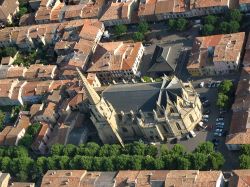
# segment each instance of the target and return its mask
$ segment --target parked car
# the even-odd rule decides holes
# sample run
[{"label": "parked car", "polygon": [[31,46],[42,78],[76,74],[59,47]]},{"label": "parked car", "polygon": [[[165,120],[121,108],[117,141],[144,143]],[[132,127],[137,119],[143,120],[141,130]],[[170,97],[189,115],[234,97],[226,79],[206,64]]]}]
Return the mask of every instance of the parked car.
[{"label": "parked car", "polygon": [[203,118],[202,121],[204,122],[208,122],[208,118]]},{"label": "parked car", "polygon": [[216,83],[214,81],[211,85],[212,88],[215,88],[216,87]]},{"label": "parked car", "polygon": [[208,99],[204,96],[201,96],[200,98],[201,102],[203,102],[207,100]]},{"label": "parked car", "polygon": [[216,87],[218,88],[221,82],[222,81],[216,81]]},{"label": "parked car", "polygon": [[197,136],[196,135],[194,131],[190,131],[191,138],[192,136],[193,138]]},{"label": "parked car", "polygon": [[222,135],[223,134],[219,132],[215,132],[214,135],[215,136],[217,136],[221,137]]},{"label": "parked car", "polygon": [[216,118],[216,122],[220,122],[224,120],[224,118],[218,117],[220,118]]},{"label": "parked car", "polygon": [[208,115],[212,112],[210,110],[206,110],[204,113],[204,114]]},{"label": "parked car", "polygon": [[202,81],[199,85],[200,88],[203,88],[205,83],[203,82]]},{"label": "parked car", "polygon": [[220,112],[218,113],[222,114],[226,113],[226,110],[220,110]]},{"label": "parked car", "polygon": [[204,115],[201,117],[205,118],[209,118],[209,115]]},{"label": "parked car", "polygon": [[216,127],[215,132],[221,132],[219,133],[223,132],[223,129],[217,128]]},{"label": "parked car", "polygon": [[212,83],[210,82],[211,83],[207,83],[207,87],[210,88],[211,88]]},{"label": "parked car", "polygon": [[218,125],[215,127],[218,129],[224,129],[224,126]]}]

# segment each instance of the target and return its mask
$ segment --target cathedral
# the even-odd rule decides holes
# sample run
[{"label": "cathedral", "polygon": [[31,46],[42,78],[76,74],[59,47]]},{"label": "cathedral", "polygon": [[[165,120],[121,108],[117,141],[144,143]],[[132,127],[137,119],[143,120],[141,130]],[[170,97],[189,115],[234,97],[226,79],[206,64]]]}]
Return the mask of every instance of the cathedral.
[{"label": "cathedral", "polygon": [[128,84],[112,85],[104,90],[101,95],[98,95],[91,85],[90,86],[86,78],[78,71],[80,76],[89,101],[90,117],[98,132],[100,138],[104,144],[119,143],[123,145],[125,141],[131,141],[140,139],[149,142],[161,142],[176,137],[180,138],[194,129],[197,124],[202,120],[202,106],[198,95],[190,82],[186,83],[183,82],[176,77],[163,77],[163,82]]}]

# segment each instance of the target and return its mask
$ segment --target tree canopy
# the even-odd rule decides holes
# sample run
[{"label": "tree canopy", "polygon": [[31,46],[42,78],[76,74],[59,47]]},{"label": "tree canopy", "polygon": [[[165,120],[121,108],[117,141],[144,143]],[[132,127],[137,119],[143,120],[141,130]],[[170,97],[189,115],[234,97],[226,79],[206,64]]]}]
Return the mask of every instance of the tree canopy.
[{"label": "tree canopy", "polygon": [[221,153],[214,151],[213,144],[206,142],[198,146],[196,150],[190,153],[186,151],[182,145],[176,144],[169,152],[164,146],[159,148],[153,145],[147,145],[141,142],[133,142],[135,143],[125,144],[125,148],[115,144],[111,145],[106,144],[101,146],[95,143],[82,144],[78,146],[72,145],[71,144],[65,145],[56,144],[51,147],[50,154],[46,156],[34,156],[33,154],[29,155],[28,149],[22,146],[12,147],[0,147],[0,171],[8,172],[19,181],[36,181],[40,179],[43,174],[47,172],[47,170],[66,169],[85,169],[93,171],[104,171],[127,170],[132,169],[136,170],[145,169],[167,169],[165,170],[174,169],[200,169],[205,170],[216,169],[220,169],[224,162],[224,159]]},{"label": "tree canopy", "polygon": [[139,32],[135,32],[133,35],[133,40],[137,42],[142,41],[143,41],[144,37],[143,33]]},{"label": "tree canopy", "polygon": [[138,28],[139,32],[144,34],[148,31],[149,27],[148,23],[144,21],[142,22],[140,22],[138,26]]},{"label": "tree canopy", "polygon": [[127,26],[125,25],[119,24],[121,25],[116,25],[114,29],[115,34],[116,36],[120,36],[126,33],[127,31]]},{"label": "tree canopy", "polygon": [[202,28],[202,34],[205,35],[212,35],[215,29],[213,25],[211,24],[205,24]]}]

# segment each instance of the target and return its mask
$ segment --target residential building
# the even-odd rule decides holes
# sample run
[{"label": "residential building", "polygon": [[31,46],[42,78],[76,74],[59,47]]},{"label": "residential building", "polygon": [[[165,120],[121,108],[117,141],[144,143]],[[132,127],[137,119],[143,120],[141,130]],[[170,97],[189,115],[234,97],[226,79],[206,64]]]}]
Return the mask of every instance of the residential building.
[{"label": "residential building", "polygon": [[8,173],[4,173],[0,172],[0,187],[7,187],[10,179],[10,174]]},{"label": "residential building", "polygon": [[0,96],[0,104],[1,106],[12,105],[16,105],[20,104],[19,98],[12,98],[12,95],[15,94],[14,91],[16,86],[19,85],[19,81],[16,79],[1,79],[0,82],[0,91],[1,89]]},{"label": "residential building", "polygon": [[80,187],[81,180],[82,180],[87,173],[87,171],[85,170],[49,170],[43,177],[41,185],[41,187],[54,187],[62,185],[70,187],[70,186],[75,187]]},{"label": "residential building", "polygon": [[41,123],[42,126],[35,140],[31,146],[32,150],[38,153],[44,154],[47,153],[48,150],[47,143],[51,135],[52,131],[51,126],[50,128],[49,124],[42,122],[44,123]]},{"label": "residential building", "polygon": [[229,9],[229,0],[224,0],[220,1],[212,0],[205,1],[201,0],[193,0],[188,2],[183,0],[142,0],[144,1],[140,1],[138,12],[139,19],[142,21],[158,21],[165,20],[171,18],[191,17],[202,16],[212,14],[219,14],[223,13],[227,10]]},{"label": "residential building", "polygon": [[8,23],[12,23],[13,19],[13,18],[19,10],[19,1],[17,0],[1,0],[0,3],[0,21],[6,24]]},{"label": "residential building", "polygon": [[245,37],[244,31],[239,33],[235,33],[222,35],[216,35],[201,37],[196,37],[194,42],[189,61],[187,67],[188,71],[192,76],[215,75],[227,74],[238,70]]},{"label": "residential building", "polygon": [[193,0],[191,1],[190,2],[190,11],[189,15],[193,17],[196,16],[201,16],[213,14],[220,14],[225,13],[228,9],[229,11],[230,1],[228,0],[220,0],[222,1],[210,0],[206,1],[202,0]]},{"label": "residential building", "polygon": [[87,71],[89,73],[95,73],[98,78],[102,83],[106,83],[114,81],[122,81],[122,79],[131,79],[135,76],[141,74],[138,70],[144,50],[144,48],[141,42],[134,43],[114,42],[108,43],[101,43],[97,45],[96,51],[93,56],[91,64]]},{"label": "residential building", "polygon": [[41,187],[59,186],[61,185],[78,187],[82,186],[109,187],[121,187],[136,186],[158,187],[162,187],[183,186],[181,187],[189,186],[191,187],[198,186],[225,187],[225,180],[223,175],[221,171],[210,171],[188,170],[128,170],[113,172],[91,172],[84,170],[49,170],[44,176],[42,182]]},{"label": "residential building", "polygon": [[229,133],[226,138],[226,145],[229,150],[239,150],[241,146],[242,145],[246,144],[250,144],[250,130],[249,126],[250,112],[250,101],[249,103],[250,94],[249,90],[250,86],[250,68],[248,67],[244,67],[241,74],[241,78],[239,82],[238,83],[237,89],[235,93],[235,100],[233,105],[232,106],[233,115],[232,116]]},{"label": "residential building", "polygon": [[191,83],[184,83],[175,77],[171,78],[164,77],[162,83],[143,83],[137,84],[115,85],[110,86],[102,92],[102,96],[99,96],[89,84],[86,78],[79,72],[82,80],[88,97],[89,98],[91,119],[97,130],[100,138],[105,143],[122,143],[126,140],[134,140],[143,139],[151,142],[158,141],[162,141],[176,137],[180,137],[184,136],[194,129],[200,121],[202,117],[202,108],[200,100]]},{"label": "residential building", "polygon": [[239,0],[239,7],[240,11],[245,12],[249,12],[250,10],[250,1],[248,0]]},{"label": "residential building", "polygon": [[243,66],[245,67],[249,67],[250,65],[250,35],[249,33],[248,37],[245,47],[245,52],[243,60]]},{"label": "residential building", "polygon": [[9,173],[4,173],[0,172],[0,187],[35,187],[35,183],[25,182],[11,182],[11,177]]},{"label": "residential building", "polygon": [[130,24],[132,20],[132,14],[137,10],[135,10],[137,2],[137,0],[125,0],[127,1],[118,2],[120,1],[114,2],[110,1],[110,5],[108,9],[105,12],[100,19],[100,21],[104,22],[104,25],[107,26],[111,26],[121,24]]},{"label": "residential building", "polygon": [[18,120],[17,118],[16,126],[11,128],[11,129],[7,134],[5,138],[4,145],[9,146],[17,146],[20,139],[24,136],[27,129],[30,124],[29,116],[21,115],[20,115]]},{"label": "residential building", "polygon": [[246,170],[233,170],[230,178],[228,187],[239,187],[248,186],[250,185],[250,181],[248,180],[250,176],[250,170],[244,169]]}]

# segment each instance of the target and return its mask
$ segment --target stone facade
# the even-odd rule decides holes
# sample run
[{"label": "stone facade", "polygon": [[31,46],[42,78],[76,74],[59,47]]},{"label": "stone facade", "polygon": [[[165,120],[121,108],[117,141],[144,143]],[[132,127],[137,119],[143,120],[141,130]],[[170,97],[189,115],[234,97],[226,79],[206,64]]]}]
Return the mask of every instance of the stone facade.
[{"label": "stone facade", "polygon": [[[89,98],[91,115],[91,119],[96,128],[103,143],[114,143],[141,139],[150,142],[157,142],[164,141],[171,138],[184,136],[195,128],[202,118],[202,106],[199,97],[190,83],[184,83],[175,77],[164,77],[162,83],[145,83],[126,85],[117,85],[111,86],[102,93],[102,97],[99,96],[89,84],[84,76],[80,76],[83,80],[84,85]],[[121,88],[124,94],[118,94],[117,92],[121,93]]]}]

